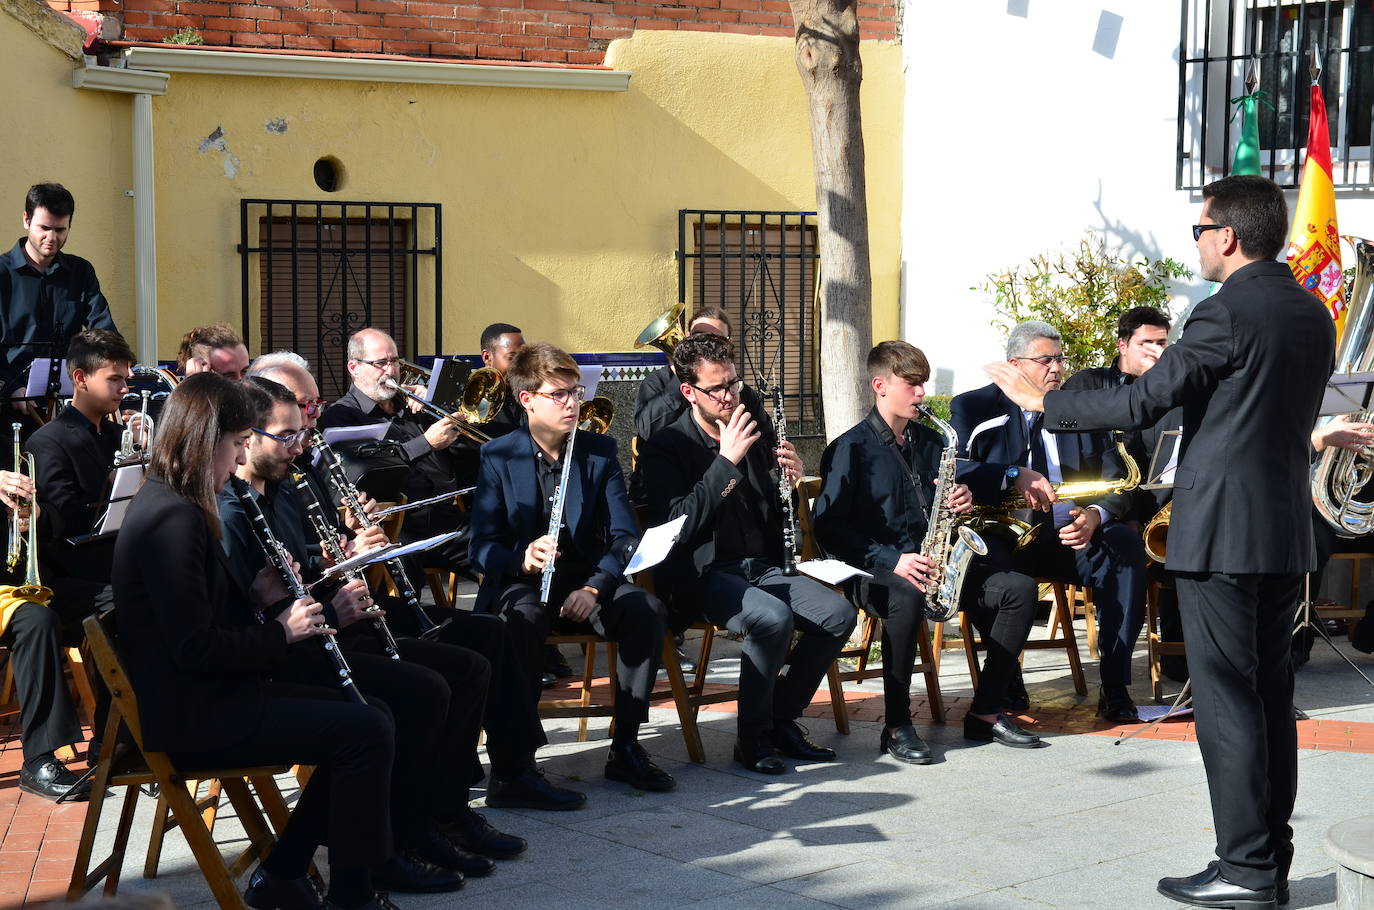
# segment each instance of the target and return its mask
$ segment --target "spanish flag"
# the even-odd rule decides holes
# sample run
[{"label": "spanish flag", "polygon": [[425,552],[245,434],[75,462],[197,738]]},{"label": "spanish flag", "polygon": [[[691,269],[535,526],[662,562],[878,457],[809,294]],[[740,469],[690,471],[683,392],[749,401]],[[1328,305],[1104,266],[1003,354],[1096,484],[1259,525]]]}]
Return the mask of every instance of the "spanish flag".
[{"label": "spanish flag", "polygon": [[1327,113],[1321,89],[1315,82],[1311,87],[1311,98],[1306,161],[1290,234],[1287,259],[1295,278],[1327,307],[1335,322],[1338,339],[1344,326],[1344,303],[1341,291],[1343,279],[1337,222]]}]

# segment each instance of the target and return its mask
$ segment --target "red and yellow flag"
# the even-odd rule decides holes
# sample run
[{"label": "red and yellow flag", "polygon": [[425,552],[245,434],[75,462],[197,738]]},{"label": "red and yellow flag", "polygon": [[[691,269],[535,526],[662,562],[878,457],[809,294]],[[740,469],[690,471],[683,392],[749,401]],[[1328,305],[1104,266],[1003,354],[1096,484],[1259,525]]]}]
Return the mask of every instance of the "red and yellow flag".
[{"label": "red and yellow flag", "polygon": [[1321,89],[1315,82],[1311,87],[1311,99],[1306,161],[1290,234],[1287,258],[1295,279],[1325,304],[1335,321],[1338,339],[1344,325],[1344,303],[1342,295],[1342,274],[1327,113]]}]

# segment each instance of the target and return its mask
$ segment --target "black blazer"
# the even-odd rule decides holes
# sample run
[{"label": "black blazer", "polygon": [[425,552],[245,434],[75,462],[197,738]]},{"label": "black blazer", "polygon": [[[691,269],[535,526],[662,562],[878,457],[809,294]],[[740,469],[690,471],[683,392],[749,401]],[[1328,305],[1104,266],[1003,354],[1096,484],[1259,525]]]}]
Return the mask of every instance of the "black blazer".
[{"label": "black blazer", "polygon": [[813,505],[814,530],[819,543],[826,552],[858,568],[894,569],[901,554],[918,551],[925,533],[944,441],[934,429],[909,421],[905,433],[912,470],[910,474],[902,468],[892,432],[874,408],[866,419],[843,434],[827,447],[821,461],[822,488]]},{"label": "black blazer", "polygon": [[210,751],[233,745],[256,731],[266,697],[263,684],[268,676],[283,665],[287,655],[286,632],[278,622],[256,623],[244,602],[248,596],[230,578],[219,542],[212,538],[202,512],[157,478],[149,478],[130,505],[117,539],[112,583],[118,622],[118,645],[136,691],[146,747],[166,751]]},{"label": "black blazer", "polygon": [[1298,285],[1285,263],[1260,260],[1236,270],[1216,295],[1196,305],[1181,337],[1142,378],[1127,387],[1098,391],[1055,391],[1045,395],[1046,424],[1071,430],[1151,426],[1175,406],[1183,406],[1183,450],[1175,480],[1167,566],[1174,571],[1241,573],[1303,573],[1315,567],[1309,474],[1310,436],[1334,359],[1335,329],[1325,308]]},{"label": "black blazer", "polygon": [[[471,523],[470,556],[483,576],[473,611],[488,612],[501,590],[519,577],[523,555],[530,542],[548,533],[548,521],[539,484],[532,440],[527,425],[483,445]],[[573,563],[596,568],[588,577],[576,580],[609,595],[624,579],[624,571],[640,538],[634,514],[629,502],[614,438],[580,430],[574,446],[563,516],[572,547],[563,554]]]},{"label": "black blazer", "polygon": [[97,427],[69,404],[52,421],[39,428],[28,440],[25,448],[34,456],[40,519],[39,529],[42,570],[60,576],[74,576],[109,581],[112,550],[108,544],[96,543],[73,548],[66,539],[90,534],[108,495],[115,454],[118,450],[123,429],[107,418]]},{"label": "black blazer", "polygon": [[[1006,468],[1012,465],[1025,466],[1028,447],[1026,428],[1020,407],[1005,396],[995,383],[954,397],[951,403],[951,423],[959,437],[961,459],[956,474],[959,481],[968,485],[976,501],[983,504],[998,504],[1005,494],[1003,487]],[[1063,481],[1093,481],[1125,477],[1125,468],[1115,450],[1099,448],[1101,438],[1088,433],[1060,434],[1056,439]],[[1103,508],[1109,518],[1121,518],[1129,509],[1129,498],[1121,494],[1078,503],[1082,507],[1093,503]]]}]

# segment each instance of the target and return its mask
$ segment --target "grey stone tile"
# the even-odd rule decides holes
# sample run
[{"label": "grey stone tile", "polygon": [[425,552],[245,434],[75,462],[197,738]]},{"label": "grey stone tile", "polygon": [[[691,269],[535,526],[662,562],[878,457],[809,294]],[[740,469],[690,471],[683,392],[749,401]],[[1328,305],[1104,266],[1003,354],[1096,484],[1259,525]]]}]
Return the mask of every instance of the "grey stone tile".
[{"label": "grey stone tile", "polygon": [[855,909],[929,907],[987,891],[983,886],[926,872],[903,864],[878,860],[868,860],[858,863],[801,876],[776,883],[775,887],[821,901]]}]

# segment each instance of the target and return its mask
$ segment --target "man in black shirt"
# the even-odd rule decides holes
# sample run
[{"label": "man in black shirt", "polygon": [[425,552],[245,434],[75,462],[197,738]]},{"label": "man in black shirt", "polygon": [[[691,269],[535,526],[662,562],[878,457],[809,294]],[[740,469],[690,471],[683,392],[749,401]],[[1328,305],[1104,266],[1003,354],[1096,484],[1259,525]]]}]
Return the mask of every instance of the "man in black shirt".
[{"label": "man in black shirt", "polygon": [[112,607],[110,580],[113,541],[74,545],[68,541],[92,533],[110,487],[110,475],[124,430],[108,418],[118,410],[135,357],[124,340],[114,332],[88,329],[72,338],[67,358],[74,391],[72,403],[28,439],[27,448],[34,458],[39,509],[39,558],[41,579],[54,593],[49,605],[25,604],[16,610],[4,635],[11,652],[20,706],[25,760],[20,773],[20,788],[51,799],[62,796],[77,778],[55,759],[54,749],[82,741],[80,725],[64,676],[63,649],[82,642],[81,622],[89,615]]},{"label": "man in black shirt", "polygon": [[[504,379],[508,372],[512,360],[525,343],[521,330],[516,326],[505,323],[495,323],[485,328],[480,337],[480,348],[483,365],[496,371]],[[515,396],[507,385],[501,411],[490,422],[481,428],[486,435],[493,439],[504,435],[521,426],[524,419],[524,412]]]},{"label": "man in black shirt", "polygon": [[71,193],[59,184],[37,184],[29,189],[25,203],[24,225],[27,232],[4,257],[0,273],[0,391],[7,396],[24,382],[30,362],[36,357],[66,357],[69,342],[82,328],[116,329],[92,265],[84,259],[61,252],[67,241],[75,206]]},{"label": "man in black shirt", "polygon": [[[835,752],[810,742],[797,722],[856,623],[855,609],[839,594],[811,578],[782,574],[784,520],[773,470],[776,464],[786,471],[789,488],[801,475],[802,465],[790,443],[774,448],[771,426],[764,432],[739,398],[743,384],[735,367],[733,344],[720,334],[691,334],[673,349],[673,366],[689,408],[649,440],[640,457],[651,513],[656,524],[686,515],[679,542],[657,573],[658,590],[673,593],[675,610],[702,614],[711,622],[744,636],[735,760],[749,770],[780,775],[786,768],[774,752],[809,761],[833,761]],[[794,629],[803,633],[788,659]],[[784,663],[789,664],[786,675],[778,679]]]}]

